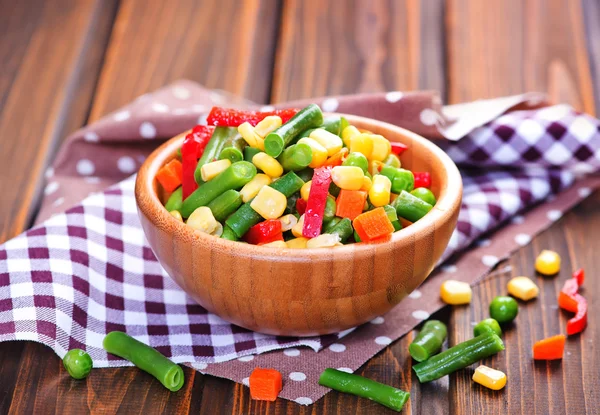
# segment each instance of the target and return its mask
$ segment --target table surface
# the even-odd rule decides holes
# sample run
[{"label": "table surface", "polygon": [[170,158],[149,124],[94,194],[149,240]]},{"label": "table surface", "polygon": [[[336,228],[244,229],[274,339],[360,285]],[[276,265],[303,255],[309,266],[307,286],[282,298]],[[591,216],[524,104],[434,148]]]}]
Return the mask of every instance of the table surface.
[{"label": "table surface", "polygon": [[[146,0],[0,0],[0,242],[19,234],[33,222],[44,184],[43,174],[67,134],[145,93],[183,77],[210,87],[223,89],[261,103],[332,94],[402,90],[432,89],[440,91],[447,103],[533,91],[546,91],[554,101],[565,102],[594,115],[600,102],[600,6],[596,0],[396,0],[382,1],[286,0],[152,1]],[[514,275],[530,272],[535,253],[545,247],[558,251],[567,270],[583,266],[589,271],[585,289],[590,302],[590,325],[584,334],[569,340],[564,361],[533,363],[529,357],[533,340],[565,330],[565,319],[553,314],[560,285],[557,279],[544,280],[538,300],[522,308],[516,326],[505,335],[507,350],[489,361],[507,373],[509,381],[503,392],[491,392],[472,384],[470,369],[422,386],[415,380],[407,350],[412,333],[397,341],[366,363],[357,373],[412,392],[405,414],[484,413],[571,414],[600,413],[600,330],[594,318],[600,314],[600,283],[595,273],[600,270],[600,239],[592,234],[600,229],[600,193],[596,193],[510,258]],[[387,413],[382,406],[333,391],[308,408],[281,399],[273,403],[251,401],[247,387],[186,369],[186,385],[177,393],[169,393],[147,374],[132,368],[96,370],[86,381],[71,381],[53,352],[38,343],[12,342],[0,344],[0,413],[129,413],[188,412],[206,414],[231,413]],[[449,342],[464,339],[472,331],[471,322],[487,316],[486,307],[493,296],[503,292],[509,274],[487,280],[475,288],[472,306],[443,310],[435,316],[449,323]]]}]

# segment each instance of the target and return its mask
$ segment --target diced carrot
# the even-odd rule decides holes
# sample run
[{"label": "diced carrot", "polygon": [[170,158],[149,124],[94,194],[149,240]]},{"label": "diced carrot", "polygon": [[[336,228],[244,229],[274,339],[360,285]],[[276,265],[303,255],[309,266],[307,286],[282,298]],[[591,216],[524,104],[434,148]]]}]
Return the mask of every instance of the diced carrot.
[{"label": "diced carrot", "polygon": [[336,216],[353,220],[362,213],[367,197],[367,192],[358,190],[347,190],[341,189],[336,202]]},{"label": "diced carrot", "polygon": [[156,178],[162,186],[167,192],[171,192],[181,185],[182,181],[182,164],[178,159],[173,159],[168,163],[160,169],[156,175]]},{"label": "diced carrot", "polygon": [[370,241],[384,236],[394,232],[394,228],[388,217],[384,207],[380,207],[369,211],[365,212],[357,216],[353,221],[354,228],[361,239],[361,241]]},{"label": "diced carrot", "polygon": [[347,155],[348,153],[348,149],[346,148],[342,148],[342,149],[328,158],[324,164],[324,166],[331,166],[333,167],[341,165],[344,159]]},{"label": "diced carrot", "polygon": [[282,377],[281,373],[274,369],[255,368],[252,372],[249,379],[251,399],[258,400],[274,401],[277,399],[278,395],[282,388]]},{"label": "diced carrot", "polygon": [[534,344],[533,349],[533,358],[536,360],[549,360],[562,359],[564,351],[565,342],[566,338],[564,334],[560,334],[539,341]]}]

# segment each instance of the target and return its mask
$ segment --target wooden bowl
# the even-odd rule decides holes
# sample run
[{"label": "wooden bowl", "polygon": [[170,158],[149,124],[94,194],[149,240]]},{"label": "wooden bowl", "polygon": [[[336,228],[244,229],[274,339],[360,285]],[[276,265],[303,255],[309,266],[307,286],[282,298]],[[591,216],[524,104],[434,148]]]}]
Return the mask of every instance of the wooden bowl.
[{"label": "wooden bowl", "polygon": [[330,249],[277,249],[234,242],[197,232],[172,217],[164,208],[159,199],[159,190],[154,178],[159,168],[174,157],[184,138],[183,134],[168,141],[151,154],[138,173],[135,191],[141,223],[150,246],[161,264],[178,285],[207,310],[236,325],[267,334],[303,336],[333,333],[359,325],[387,312],[422,283],[430,273],[445,249],[456,225],[462,194],[462,182],[457,167],[441,149],[423,137],[393,125],[357,116],[344,115],[353,125],[382,135],[390,140],[405,143],[410,149],[401,155],[402,166],[415,171],[430,171],[432,178],[432,189],[438,200],[436,205],[424,218],[394,234],[386,242],[353,244]]}]

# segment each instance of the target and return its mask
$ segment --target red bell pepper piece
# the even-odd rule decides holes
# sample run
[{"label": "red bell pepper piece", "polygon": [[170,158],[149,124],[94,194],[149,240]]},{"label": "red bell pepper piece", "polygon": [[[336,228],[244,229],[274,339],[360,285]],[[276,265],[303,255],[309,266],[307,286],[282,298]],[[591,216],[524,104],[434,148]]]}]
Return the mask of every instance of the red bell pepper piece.
[{"label": "red bell pepper piece", "polygon": [[210,139],[214,130],[214,127],[198,125],[193,128],[192,132],[187,134],[183,142],[181,151],[182,155],[182,197],[184,201],[198,186],[194,178],[194,174],[198,160],[202,155],[206,146]]},{"label": "red bell pepper piece", "polygon": [[323,167],[314,170],[312,181],[304,217],[304,224],[302,233],[304,237],[311,238],[319,236],[321,231],[325,207],[331,181],[331,167]]},{"label": "red bell pepper piece", "polygon": [[307,203],[304,199],[300,198],[299,197],[296,201],[296,209],[299,215],[300,214],[301,215],[305,213],[307,205]]},{"label": "red bell pepper piece", "polygon": [[585,269],[581,268],[577,270],[572,274],[572,277],[577,280],[577,284],[580,286],[582,286],[584,281],[585,275],[584,270]]},{"label": "red bell pepper piece", "polygon": [[396,155],[399,156],[405,151],[409,148],[405,145],[401,143],[395,142],[391,142],[391,152]]},{"label": "red bell pepper piece", "polygon": [[270,219],[252,226],[244,236],[243,240],[251,244],[259,245],[268,243],[283,239],[282,230],[282,225],[280,221],[275,219]]},{"label": "red bell pepper piece", "polygon": [[577,310],[576,315],[572,318],[568,320],[566,328],[568,335],[573,335],[583,331],[587,325],[587,302],[585,298],[579,294],[575,294],[574,298],[577,303]]},{"label": "red bell pepper piece", "polygon": [[429,172],[414,172],[414,188],[424,187],[425,188],[429,188],[431,185],[431,177]]},{"label": "red bell pepper piece", "polygon": [[268,111],[263,112],[257,111],[245,111],[233,109],[229,109],[220,107],[213,107],[208,115],[207,120],[207,125],[221,126],[236,127],[248,121],[251,125],[255,126],[267,116],[276,115],[280,116],[284,124],[286,122],[291,118],[299,111],[296,109],[288,109]]}]

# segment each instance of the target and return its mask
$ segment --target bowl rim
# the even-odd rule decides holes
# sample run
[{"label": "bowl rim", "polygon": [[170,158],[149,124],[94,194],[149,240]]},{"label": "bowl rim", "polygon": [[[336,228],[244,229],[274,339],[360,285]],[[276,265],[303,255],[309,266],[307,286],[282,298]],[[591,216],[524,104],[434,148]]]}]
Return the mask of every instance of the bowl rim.
[{"label": "bowl rim", "polygon": [[[169,139],[150,154],[140,168],[137,174],[135,186],[135,193],[138,210],[146,216],[154,225],[163,224],[162,229],[170,228],[179,234],[184,233],[187,238],[210,244],[212,249],[235,250],[237,255],[248,256],[272,256],[280,262],[283,251],[286,259],[305,259],[319,253],[323,253],[324,248],[313,248],[297,249],[259,246],[232,241],[196,231],[176,219],[165,209],[154,189],[154,179],[158,169],[171,159],[181,144],[188,130]],[[340,113],[326,113],[323,115],[336,115],[346,117],[350,123],[367,124],[390,130],[396,130],[400,136],[416,141],[428,149],[441,164],[447,177],[445,186],[440,189],[436,204],[430,212],[420,220],[392,234],[391,238],[383,242],[349,244],[332,248],[336,254],[372,252],[374,247],[413,239],[432,225],[448,219],[448,212],[457,208],[462,198],[462,180],[457,166],[443,150],[431,141],[411,131],[392,124],[365,117]],[[160,217],[154,216],[157,211]],[[151,197],[142,197],[144,194]]]}]

